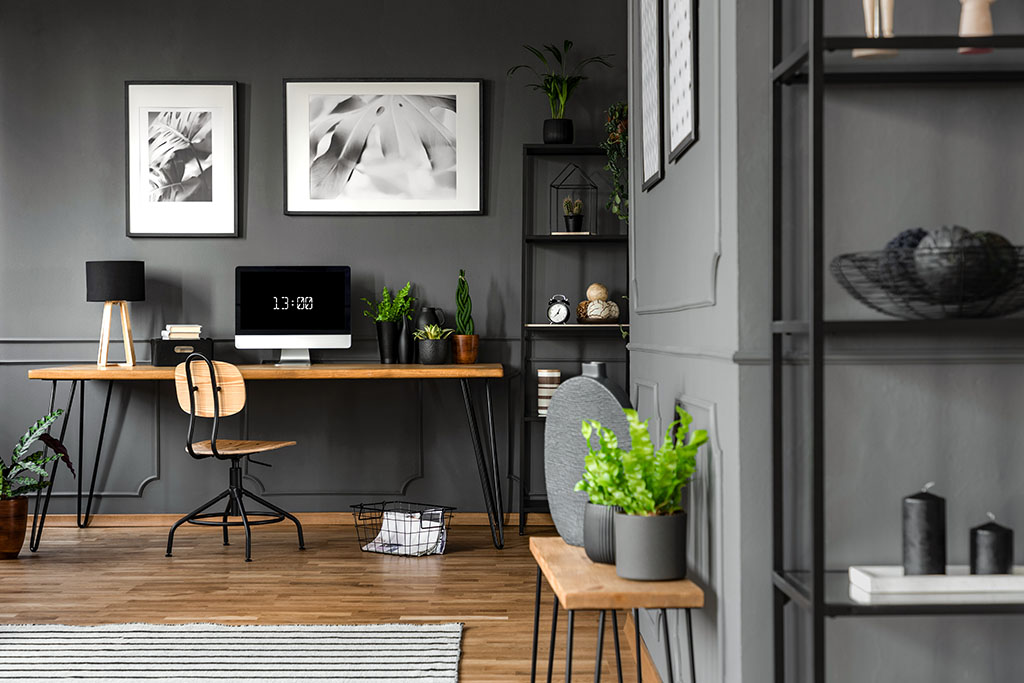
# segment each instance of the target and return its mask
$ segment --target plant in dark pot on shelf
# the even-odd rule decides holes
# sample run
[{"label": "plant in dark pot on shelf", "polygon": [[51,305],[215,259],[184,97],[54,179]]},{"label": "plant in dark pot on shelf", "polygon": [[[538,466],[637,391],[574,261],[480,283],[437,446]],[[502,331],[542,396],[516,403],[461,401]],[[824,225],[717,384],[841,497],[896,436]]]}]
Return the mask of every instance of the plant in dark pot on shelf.
[{"label": "plant in dark pot on shelf", "polygon": [[454,339],[455,355],[455,363],[460,364],[473,364],[477,362],[479,347],[479,336],[475,332],[475,326],[472,316],[472,301],[470,295],[468,282],[464,270],[460,270],[457,286],[456,297],[456,327]]},{"label": "plant in dark pot on shelf", "polygon": [[553,44],[544,45],[542,49],[527,45],[522,46],[540,61],[540,70],[528,64],[517,65],[508,69],[507,76],[512,77],[519,69],[527,69],[535,75],[538,81],[527,84],[527,87],[543,92],[549,99],[551,118],[544,121],[543,142],[550,144],[572,144],[574,136],[572,120],[565,118],[566,103],[580,83],[587,78],[583,73],[584,69],[591,64],[599,64],[607,67],[611,66],[607,59],[610,55],[599,55],[579,60],[573,67],[569,68],[569,55],[573,45],[573,41],[565,40],[561,49]]},{"label": "plant in dark pot on shelf", "polygon": [[376,329],[381,363],[390,364],[398,362],[399,341],[406,321],[411,319],[412,311],[416,299],[410,295],[411,283],[407,282],[405,286],[393,296],[387,287],[383,287],[380,301],[374,301],[364,297],[362,301],[368,306],[363,315],[374,320]]},{"label": "plant in dark pot on shelf", "polygon": [[[60,440],[48,434],[47,430],[56,419],[63,414],[63,410],[57,409],[34,423],[15,445],[9,463],[0,458],[0,559],[13,559],[17,557],[23,544],[27,525],[27,494],[44,488],[50,484],[45,466],[58,459],[62,460],[75,476],[74,470],[66,448]],[[40,440],[46,448],[30,453],[31,445]]]},{"label": "plant in dark pot on shelf", "polygon": [[443,328],[435,324],[429,324],[424,327],[415,331],[412,336],[417,340],[419,348],[419,356],[421,364],[435,365],[447,363],[450,337],[454,330],[447,328]]},{"label": "plant in dark pot on shelf", "polygon": [[584,216],[583,212],[584,206],[583,201],[579,199],[574,200],[570,197],[565,197],[562,204],[564,216],[563,215],[566,231],[572,232],[581,232],[583,228],[583,220]]},{"label": "plant in dark pot on shelf", "polygon": [[692,416],[677,407],[677,419],[669,426],[661,446],[656,451],[651,440],[647,421],[641,421],[635,410],[625,409],[631,437],[631,449],[627,451],[619,448],[614,434],[597,423],[590,423],[590,428],[598,434],[598,448],[587,457],[584,477],[576,489],[587,491],[594,503],[593,489],[603,504],[622,508],[614,516],[615,557],[616,571],[620,577],[638,580],[669,580],[686,578],[686,513],[681,508],[682,492],[695,470],[697,450],[709,440],[705,429],[689,433]]}]

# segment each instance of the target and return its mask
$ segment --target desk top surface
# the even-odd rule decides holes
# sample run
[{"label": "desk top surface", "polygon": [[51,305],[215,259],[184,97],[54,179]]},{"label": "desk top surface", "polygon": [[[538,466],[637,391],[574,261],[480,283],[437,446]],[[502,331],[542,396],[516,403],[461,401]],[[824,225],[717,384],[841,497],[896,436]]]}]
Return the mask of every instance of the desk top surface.
[{"label": "desk top surface", "polygon": [[699,608],[704,604],[704,591],[690,580],[663,581],[634,581],[617,577],[614,565],[594,563],[587,557],[583,548],[568,545],[559,537],[534,537],[530,537],[530,550],[564,609]]},{"label": "desk top surface", "polygon": [[[504,376],[503,364],[452,364],[448,365],[396,364],[314,364],[307,366],[281,367],[271,364],[237,366],[246,380],[321,379],[370,379],[499,378]],[[100,367],[94,364],[78,364],[28,370],[28,379],[51,380],[173,380],[175,367],[171,366],[136,365],[131,367],[114,366]]]}]

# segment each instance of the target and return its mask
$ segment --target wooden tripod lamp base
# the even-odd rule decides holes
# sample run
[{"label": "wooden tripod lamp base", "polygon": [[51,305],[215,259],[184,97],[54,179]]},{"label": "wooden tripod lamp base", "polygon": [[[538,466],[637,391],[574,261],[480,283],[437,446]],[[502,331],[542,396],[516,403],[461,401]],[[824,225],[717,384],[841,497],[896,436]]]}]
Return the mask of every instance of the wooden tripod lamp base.
[{"label": "wooden tripod lamp base", "polygon": [[[127,306],[127,301],[118,300],[114,301],[105,301],[101,326],[100,341],[97,364],[100,367],[119,365],[125,367],[133,367],[136,363],[130,318]],[[108,362],[108,355],[110,340],[110,327],[115,306],[119,309],[122,329],[125,358],[125,362],[120,364]]]}]

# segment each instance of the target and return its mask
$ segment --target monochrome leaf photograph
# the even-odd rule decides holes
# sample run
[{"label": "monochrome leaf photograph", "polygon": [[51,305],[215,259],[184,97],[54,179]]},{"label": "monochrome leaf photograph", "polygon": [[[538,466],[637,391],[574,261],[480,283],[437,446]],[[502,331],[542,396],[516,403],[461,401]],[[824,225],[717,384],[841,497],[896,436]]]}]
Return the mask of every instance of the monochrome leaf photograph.
[{"label": "monochrome leaf photograph", "polygon": [[149,200],[155,202],[208,202],[213,200],[212,111],[149,111],[149,177],[150,187]]}]

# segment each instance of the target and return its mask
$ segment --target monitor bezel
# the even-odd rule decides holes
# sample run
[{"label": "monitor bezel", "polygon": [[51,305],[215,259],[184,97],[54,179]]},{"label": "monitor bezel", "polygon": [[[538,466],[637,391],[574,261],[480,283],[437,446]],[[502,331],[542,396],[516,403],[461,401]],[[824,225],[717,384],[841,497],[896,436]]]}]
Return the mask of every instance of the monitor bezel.
[{"label": "monitor bezel", "polygon": [[[302,336],[330,336],[351,335],[352,320],[351,297],[351,266],[235,266],[235,336],[273,336],[277,337]],[[344,275],[344,290],[348,299],[347,303],[348,313],[348,327],[329,330],[319,329],[291,329],[287,330],[254,328],[241,328],[241,277],[243,273],[269,273],[276,273],[299,272],[311,272],[340,273]]]}]

